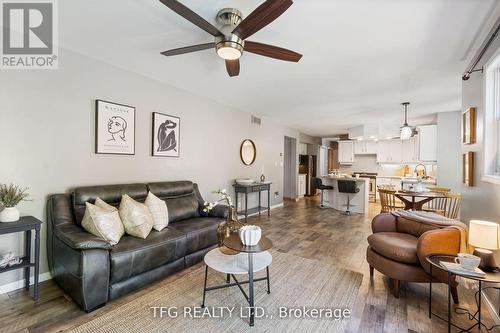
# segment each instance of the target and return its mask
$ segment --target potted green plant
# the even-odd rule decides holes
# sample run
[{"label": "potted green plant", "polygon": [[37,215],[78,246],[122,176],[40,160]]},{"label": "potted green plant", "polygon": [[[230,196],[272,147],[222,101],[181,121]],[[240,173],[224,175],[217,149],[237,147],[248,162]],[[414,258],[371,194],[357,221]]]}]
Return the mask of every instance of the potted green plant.
[{"label": "potted green plant", "polygon": [[21,188],[20,186],[12,184],[9,185],[5,184],[0,184],[0,206],[3,206],[3,208],[0,212],[0,222],[13,222],[18,221],[20,217],[20,213],[16,207],[21,201],[26,201],[29,195],[26,188]]}]

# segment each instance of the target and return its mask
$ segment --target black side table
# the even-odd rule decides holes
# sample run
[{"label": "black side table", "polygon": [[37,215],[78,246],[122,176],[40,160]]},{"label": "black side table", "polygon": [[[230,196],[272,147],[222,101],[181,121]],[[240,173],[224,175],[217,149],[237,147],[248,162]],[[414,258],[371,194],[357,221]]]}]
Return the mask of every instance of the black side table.
[{"label": "black side table", "polygon": [[[456,256],[448,255],[431,255],[426,258],[430,265],[429,301],[429,319],[434,315],[440,319],[445,320],[437,314],[432,313],[432,293],[433,269],[439,269],[444,271],[447,273],[448,283],[448,316],[447,320],[448,328],[448,332],[451,332],[451,326],[453,326],[460,330],[460,332],[469,332],[477,326],[480,331],[483,324],[481,322],[481,293],[483,289],[482,283],[500,283],[500,273],[491,273],[487,272],[485,277],[478,277],[452,272],[444,268],[440,263],[441,261],[446,262],[454,262]],[[458,276],[473,280],[478,281],[478,308],[476,312],[472,317],[476,322],[470,327],[465,329],[456,325],[451,322],[451,282],[452,276]]]},{"label": "black side table", "polygon": [[[0,235],[21,232],[25,232],[25,252],[24,257],[20,258],[22,263],[4,268],[0,268],[0,273],[1,273],[17,269],[24,269],[25,285],[25,289],[29,291],[30,283],[30,268],[34,266],[34,289],[33,298],[36,302],[39,298],[39,274],[40,252],[40,231],[42,222],[34,217],[32,216],[22,216],[19,221],[4,223],[0,223]],[[35,256],[33,263],[31,259],[31,250],[32,230],[35,230],[35,250],[34,248]]]},{"label": "black side table", "polygon": [[[238,207],[239,195],[241,192],[245,197],[245,209],[241,211],[237,211],[239,215],[245,215],[245,223],[249,214],[257,213],[261,216],[261,211],[267,211],[268,216],[270,216],[270,196],[271,182],[257,182],[249,185],[233,184],[234,189],[235,187],[236,201],[236,207]],[[254,193],[258,191],[258,206],[253,208],[248,209],[248,193]],[[267,196],[268,202],[267,207],[261,206],[261,192],[267,191]]]}]

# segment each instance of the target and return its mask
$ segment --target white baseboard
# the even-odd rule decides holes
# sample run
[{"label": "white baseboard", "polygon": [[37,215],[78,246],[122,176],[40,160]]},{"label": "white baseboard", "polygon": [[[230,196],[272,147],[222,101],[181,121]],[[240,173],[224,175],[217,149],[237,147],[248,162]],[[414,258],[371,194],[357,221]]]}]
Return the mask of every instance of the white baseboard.
[{"label": "white baseboard", "polygon": [[[285,206],[284,205],[283,201],[282,203],[275,205],[271,206],[270,208],[271,210]],[[258,215],[258,212],[250,214],[248,214],[248,217],[254,216]],[[244,215],[240,214],[239,213],[238,218],[244,218]]]},{"label": "white baseboard", "polygon": [[[24,280],[25,279],[16,281],[0,286],[0,294],[2,294],[10,292],[19,289],[24,288],[24,284],[25,284]],[[46,281],[52,279],[50,272],[45,272],[47,273],[40,274],[39,277],[39,282],[40,282]],[[34,285],[34,278],[35,277],[31,276],[30,281],[30,285]]]}]

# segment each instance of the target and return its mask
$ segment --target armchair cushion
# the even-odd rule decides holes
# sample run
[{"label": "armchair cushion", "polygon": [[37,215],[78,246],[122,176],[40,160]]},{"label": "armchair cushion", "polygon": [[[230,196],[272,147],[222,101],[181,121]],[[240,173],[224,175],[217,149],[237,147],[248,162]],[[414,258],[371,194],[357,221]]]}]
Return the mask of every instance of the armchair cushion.
[{"label": "armchair cushion", "polygon": [[417,254],[417,248],[418,238],[412,235],[408,234],[393,232],[381,232],[370,235],[368,238],[368,242],[371,248],[380,255],[398,262],[417,265],[420,264]]},{"label": "armchair cushion", "polygon": [[87,232],[81,227],[74,224],[65,223],[54,228],[54,235],[65,244],[71,248],[75,250],[100,249],[107,250],[111,249],[111,244],[104,240]]}]

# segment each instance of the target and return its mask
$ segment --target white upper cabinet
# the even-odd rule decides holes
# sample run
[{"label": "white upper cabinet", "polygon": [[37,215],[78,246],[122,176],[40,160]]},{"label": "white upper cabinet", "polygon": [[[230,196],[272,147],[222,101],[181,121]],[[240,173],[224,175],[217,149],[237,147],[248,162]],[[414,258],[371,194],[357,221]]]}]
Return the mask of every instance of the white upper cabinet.
[{"label": "white upper cabinet", "polygon": [[339,141],[339,163],[342,164],[353,164],[354,160],[354,142],[352,141],[347,140],[343,141]]},{"label": "white upper cabinet", "polygon": [[377,163],[402,163],[402,144],[400,140],[386,140],[378,142]]},{"label": "white upper cabinet", "polygon": [[368,154],[377,154],[378,150],[378,142],[372,141],[366,141],[365,144],[365,153]]},{"label": "white upper cabinet", "polygon": [[426,126],[421,126],[418,128],[419,132],[418,139],[419,137],[419,161],[424,162],[437,162],[437,125],[428,125]]},{"label": "white upper cabinet", "polygon": [[402,162],[405,163],[418,163],[419,161],[419,141],[418,137],[413,137],[408,140],[402,141]]},{"label": "white upper cabinet", "polygon": [[370,154],[373,155],[377,154],[377,142],[373,141],[358,141],[354,142],[354,154],[357,155],[366,155]]}]

